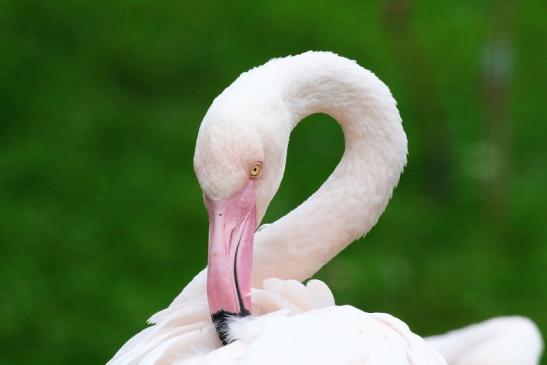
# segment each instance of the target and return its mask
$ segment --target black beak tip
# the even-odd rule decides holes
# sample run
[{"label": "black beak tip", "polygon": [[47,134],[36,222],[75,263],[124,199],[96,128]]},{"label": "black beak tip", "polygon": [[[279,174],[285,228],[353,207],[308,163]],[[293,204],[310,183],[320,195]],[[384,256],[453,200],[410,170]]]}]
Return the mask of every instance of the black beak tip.
[{"label": "black beak tip", "polygon": [[231,322],[236,318],[241,318],[250,315],[249,311],[243,308],[241,312],[237,313],[228,312],[223,310],[221,310],[211,315],[212,321],[215,327],[217,333],[223,345],[226,345],[234,341],[234,339],[230,337],[230,330],[229,326]]}]

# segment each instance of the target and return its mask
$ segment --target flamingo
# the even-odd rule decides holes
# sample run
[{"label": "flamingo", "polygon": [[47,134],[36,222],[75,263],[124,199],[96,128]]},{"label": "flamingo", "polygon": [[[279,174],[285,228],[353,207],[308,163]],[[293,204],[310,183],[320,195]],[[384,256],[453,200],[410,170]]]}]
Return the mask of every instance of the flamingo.
[{"label": "flamingo", "polygon": [[[353,241],[363,236],[375,225],[392,195],[406,162],[407,140],[396,104],[387,86],[372,73],[350,60],[332,53],[311,51],[299,55],[276,59],[242,74],[213,101],[200,126],[194,157],[194,169],[203,193],[209,219],[208,266],[189,283],[167,308],[150,317],[150,326],[133,337],[119,350],[108,364],[361,364],[372,365],[397,364],[466,365],[506,364],[507,353],[516,354],[511,364],[528,365],[537,364],[542,348],[541,336],[531,321],[521,317],[500,318],[425,341],[395,317],[381,313],[367,313],[351,306],[337,306],[327,285],[316,279],[303,283]],[[257,229],[282,180],[291,130],[305,117],[314,113],[327,113],[341,125],[345,140],[345,152],[335,170],[316,192],[295,209],[275,222]],[[499,330],[509,327],[509,334]]]}]

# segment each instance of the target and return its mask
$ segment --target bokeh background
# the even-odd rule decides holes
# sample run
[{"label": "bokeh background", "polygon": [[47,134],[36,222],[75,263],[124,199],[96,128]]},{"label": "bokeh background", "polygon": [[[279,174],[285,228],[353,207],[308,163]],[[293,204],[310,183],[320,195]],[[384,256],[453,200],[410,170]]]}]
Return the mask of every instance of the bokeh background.
[{"label": "bokeh background", "polygon": [[[547,178],[545,41],[547,34],[545,1],[416,1],[404,0],[331,2],[278,0],[269,2],[157,1],[17,1],[1,0],[0,5],[0,364],[102,364],[132,335],[145,326],[147,317],[166,306],[206,263],[207,217],[191,163],[199,123],[213,98],[242,72],[271,58],[310,50],[330,50],[356,60],[389,84],[399,104],[410,143],[409,162],[392,201],[379,223],[367,237],[353,244],[317,275],[331,286],[339,304],[349,303],[368,311],[389,312],[407,322],[418,334],[429,335],[498,315],[519,314],[531,317],[547,335],[547,203],[545,192]],[[285,180],[267,215],[266,223],[284,214],[312,193],[334,168],[343,151],[343,136],[337,124],[327,116],[313,116],[296,128],[291,139]]]}]

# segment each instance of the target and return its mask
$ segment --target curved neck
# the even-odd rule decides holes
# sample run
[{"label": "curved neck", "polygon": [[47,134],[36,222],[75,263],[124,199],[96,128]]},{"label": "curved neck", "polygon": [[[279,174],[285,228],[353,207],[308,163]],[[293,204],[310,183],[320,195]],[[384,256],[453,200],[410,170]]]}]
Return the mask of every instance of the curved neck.
[{"label": "curved neck", "polygon": [[373,74],[353,62],[329,53],[307,53],[290,59],[290,63],[279,65],[277,84],[279,96],[287,109],[289,126],[279,125],[279,134],[293,128],[306,116],[315,113],[325,113],[335,118],[342,128],[345,140],[345,151],[340,163],[319,189],[303,203],[288,214],[255,234],[253,286],[260,287],[263,280],[269,277],[302,280],[309,278],[350,243],[368,232],[377,221],[387,204],[406,162],[407,142],[395,101],[392,97],[388,88]]}]

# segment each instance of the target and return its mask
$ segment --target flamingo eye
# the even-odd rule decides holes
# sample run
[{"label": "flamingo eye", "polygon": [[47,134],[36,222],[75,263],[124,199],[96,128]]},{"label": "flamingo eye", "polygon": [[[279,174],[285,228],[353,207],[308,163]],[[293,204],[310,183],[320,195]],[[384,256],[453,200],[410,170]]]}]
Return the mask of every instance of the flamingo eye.
[{"label": "flamingo eye", "polygon": [[250,177],[254,178],[258,177],[261,171],[261,164],[259,163],[255,163],[251,169],[249,173],[250,175]]}]

